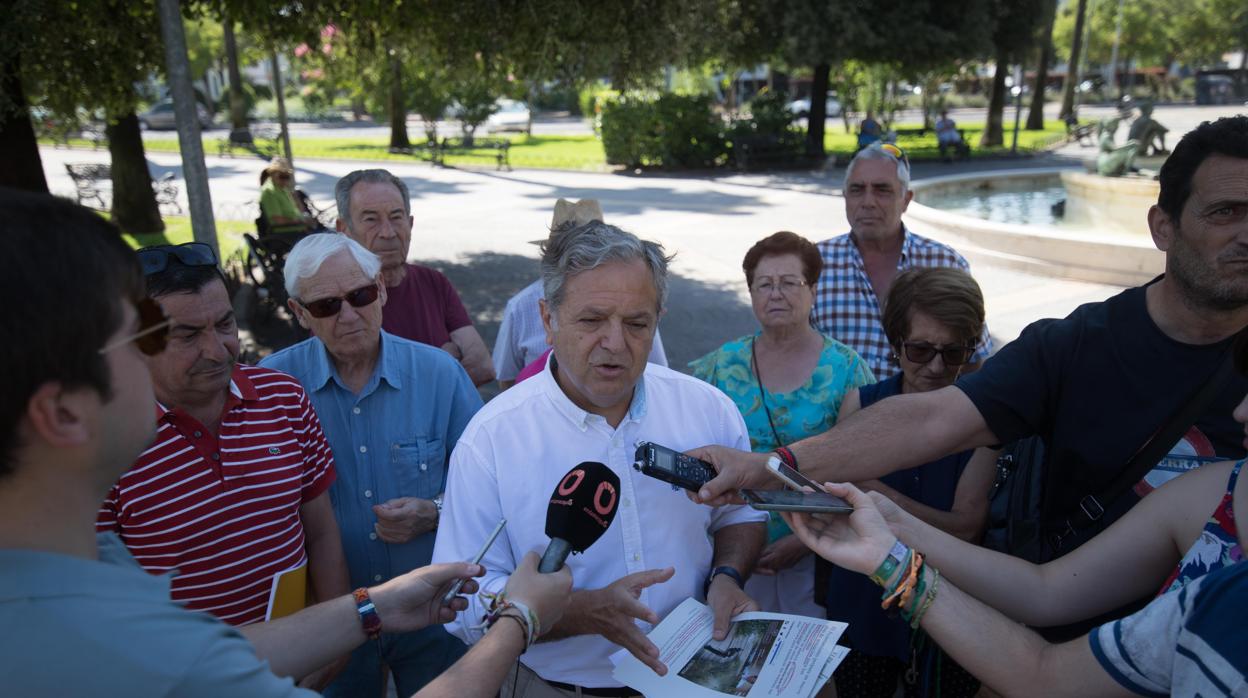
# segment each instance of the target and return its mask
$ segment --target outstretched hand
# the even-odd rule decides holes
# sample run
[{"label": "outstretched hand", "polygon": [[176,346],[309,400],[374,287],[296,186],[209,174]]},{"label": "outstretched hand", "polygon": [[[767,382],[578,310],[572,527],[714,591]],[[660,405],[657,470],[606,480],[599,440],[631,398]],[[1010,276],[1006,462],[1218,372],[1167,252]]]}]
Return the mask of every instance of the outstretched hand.
[{"label": "outstretched hand", "polygon": [[718,473],[712,480],[703,485],[697,493],[688,493],[689,498],[696,503],[717,506],[745,503],[739,493],[739,489],[776,489],[780,483],[767,474],[766,467],[769,454],[758,454],[722,446],[712,445],[689,450],[687,454],[710,463]]},{"label": "outstretched hand", "polygon": [[387,632],[410,632],[430,625],[447,623],[453,620],[458,612],[467,607],[467,599],[457,595],[449,605],[442,605],[442,598],[450,589],[454,582],[460,579],[467,579],[461,590],[462,594],[468,595],[476,592],[478,588],[477,582],[470,578],[482,576],[486,570],[482,566],[465,562],[428,565],[404,574],[369,590],[378,614]]},{"label": "outstretched hand", "polygon": [[846,499],[855,509],[851,514],[815,514],[783,511],[782,516],[802,541],[812,550],[825,559],[847,569],[869,575],[875,571],[888,553],[896,539],[872,497],[850,484],[825,483],[827,493]]}]

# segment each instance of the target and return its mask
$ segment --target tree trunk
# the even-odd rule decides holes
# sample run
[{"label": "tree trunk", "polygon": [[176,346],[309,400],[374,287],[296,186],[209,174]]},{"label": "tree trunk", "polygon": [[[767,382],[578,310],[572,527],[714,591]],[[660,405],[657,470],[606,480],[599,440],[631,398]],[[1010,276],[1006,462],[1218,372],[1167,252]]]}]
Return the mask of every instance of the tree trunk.
[{"label": "tree trunk", "polygon": [[0,95],[9,101],[10,109],[0,109],[0,162],[6,163],[4,167],[0,167],[0,186],[39,192],[49,192],[42,166],[41,159],[27,101],[21,84],[19,59],[14,53],[7,66],[0,73],[5,76],[0,83]]},{"label": "tree trunk", "polygon": [[396,50],[391,49],[389,57],[390,80],[389,101],[389,107],[391,131],[389,148],[410,148],[410,142],[407,130],[407,114],[402,85],[402,63]]},{"label": "tree trunk", "polygon": [[980,147],[999,146],[1003,144],[1003,112],[1006,94],[1005,78],[1009,69],[1008,62],[1008,51],[998,46],[996,58],[996,65],[989,102],[986,125],[980,141]]},{"label": "tree trunk", "polygon": [[1064,84],[1064,93],[1059,118],[1064,119],[1073,114],[1075,92],[1079,78],[1079,64],[1083,41],[1084,27],[1086,16],[1087,0],[1078,0],[1076,19],[1073,33],[1071,55]]},{"label": "tree trunk", "polygon": [[231,126],[232,130],[240,133],[248,133],[249,140],[246,105],[242,87],[242,80],[239,68],[237,46],[232,18],[227,17],[223,23],[223,38],[227,67]]},{"label": "tree trunk", "polygon": [[113,222],[126,232],[134,234],[162,233],[164,228],[152,186],[137,116],[132,108],[125,113],[109,122],[106,127],[106,135],[111,158],[111,173],[113,192],[111,209]]},{"label": "tree trunk", "polygon": [[826,103],[830,73],[830,64],[815,65],[811,87],[810,108],[807,120],[806,154],[810,158],[819,161],[825,157],[825,150],[824,141],[826,117]]},{"label": "tree trunk", "polygon": [[193,90],[182,16],[178,0],[157,0],[157,4],[165,53],[166,73],[174,106],[183,170],[183,177],[187,193],[194,241],[207,244],[221,260],[216,230],[197,108],[199,104]]},{"label": "tree trunk", "polygon": [[279,62],[276,50],[270,50],[270,64],[272,84],[277,106],[280,132],[279,136],[283,146],[284,155],[290,165],[294,167],[293,155],[290,143],[288,119],[284,101],[284,89]]},{"label": "tree trunk", "polygon": [[1048,65],[1052,57],[1052,33],[1056,16],[1056,1],[1050,0],[1047,10],[1047,22],[1040,39],[1040,52],[1031,102],[1026,123],[1026,130],[1044,130],[1044,123],[1045,90],[1048,74]]}]

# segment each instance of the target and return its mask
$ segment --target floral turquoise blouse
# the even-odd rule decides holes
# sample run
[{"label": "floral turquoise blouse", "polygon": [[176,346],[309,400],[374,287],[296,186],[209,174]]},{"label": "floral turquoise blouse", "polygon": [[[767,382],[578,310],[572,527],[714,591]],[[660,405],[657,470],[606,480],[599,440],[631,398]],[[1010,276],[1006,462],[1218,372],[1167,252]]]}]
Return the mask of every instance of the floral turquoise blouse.
[{"label": "floral turquoise blouse", "polygon": [[[766,452],[825,431],[835,424],[841,402],[850,390],[875,382],[875,378],[864,360],[850,347],[825,336],[824,345],[818,364],[807,382],[796,390],[785,393],[775,393],[762,388],[756,377],[752,362],[754,343],[760,332],[728,342],[704,356],[689,363],[693,375],[717,387],[731,398],[743,415],[753,452]],[[769,526],[769,542],[790,532],[779,516],[774,516]]]}]

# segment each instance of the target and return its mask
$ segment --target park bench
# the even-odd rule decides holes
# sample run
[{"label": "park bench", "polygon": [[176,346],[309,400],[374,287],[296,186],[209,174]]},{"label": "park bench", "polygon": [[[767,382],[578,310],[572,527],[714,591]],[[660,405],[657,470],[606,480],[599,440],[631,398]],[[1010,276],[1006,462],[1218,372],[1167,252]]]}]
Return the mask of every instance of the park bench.
[{"label": "park bench", "polygon": [[1066,119],[1067,139],[1067,143],[1078,142],[1081,146],[1088,147],[1096,146],[1095,140],[1096,123],[1079,124],[1078,120],[1073,118]]},{"label": "park bench", "polygon": [[[804,144],[800,142],[784,142],[774,136],[749,135],[745,137],[738,137],[733,141],[731,153],[733,165],[740,171],[755,171],[776,168],[798,168],[811,166],[815,163],[804,152]],[[828,155],[834,159],[835,155]]]},{"label": "park bench", "polygon": [[[108,183],[111,195],[111,166],[106,164],[90,163],[66,163],[65,167],[76,188],[76,196],[79,204],[89,201],[94,201],[97,209],[104,210],[109,208],[104,199],[102,183]],[[173,207],[179,216],[184,212],[177,199],[179,190],[172,172],[168,172],[160,178],[151,182],[158,206]]]},{"label": "park bench", "polygon": [[264,158],[272,158],[278,151],[279,130],[272,127],[258,127],[250,130],[244,129],[237,129],[231,130],[226,138],[218,139],[218,156],[233,156],[234,150],[240,149]]},{"label": "park bench", "polygon": [[102,210],[107,209],[99,184],[101,182],[111,182],[111,167],[106,164],[80,163],[66,163],[65,167],[76,188],[77,203],[82,204],[94,200],[97,205],[93,207]]},{"label": "park bench", "polygon": [[433,163],[444,167],[446,154],[469,153],[482,149],[493,149],[498,170],[512,170],[509,160],[510,141],[505,139],[479,138],[474,138],[469,145],[463,137],[449,137],[441,139],[433,154]]}]

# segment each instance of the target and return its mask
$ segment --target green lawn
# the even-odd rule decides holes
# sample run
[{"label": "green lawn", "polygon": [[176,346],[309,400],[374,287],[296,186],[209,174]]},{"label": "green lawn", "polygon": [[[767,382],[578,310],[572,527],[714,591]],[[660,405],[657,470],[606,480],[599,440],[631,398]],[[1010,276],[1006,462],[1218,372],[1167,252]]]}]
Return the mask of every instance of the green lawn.
[{"label": "green lawn", "polygon": [[[167,216],[162,218],[167,228],[163,233],[151,234],[134,234],[122,231],[124,239],[135,249],[152,245],[185,243],[193,240],[190,218],[186,216]],[[254,223],[249,221],[216,220],[219,248],[223,259],[227,259],[244,247],[243,233],[254,231]],[[106,218],[108,213],[103,213]]]},{"label": "green lawn", "polygon": [[[503,136],[511,141],[510,162],[513,167],[587,171],[609,171],[601,141],[595,136],[530,136],[510,135]],[[295,158],[352,159],[379,161],[412,161],[420,156],[390,153],[387,137],[372,138],[293,138],[291,144]],[[1065,124],[1060,121],[1048,121],[1044,131],[1019,131],[1019,151],[1026,152],[1041,150],[1065,138]],[[856,134],[844,132],[843,125],[830,123],[825,138],[825,148],[843,161],[853,156],[857,145]],[[933,160],[939,157],[935,133],[930,132],[922,137],[901,136],[898,143],[913,160]],[[985,149],[978,146],[983,125],[966,125],[964,131],[974,156],[1007,154],[1012,135],[1012,119],[1008,119],[1004,146]],[[447,164],[494,167],[495,150],[488,148],[481,148],[446,157]],[[145,140],[145,149],[150,152],[179,152],[177,137]],[[206,134],[205,152],[216,154],[216,139],[224,137],[224,131]],[[92,142],[72,138],[68,144],[78,147],[90,147]],[[894,128],[915,128],[920,123],[894,124]],[[425,142],[424,138],[412,140],[417,147]],[[242,152],[237,157],[249,157]]]},{"label": "green lawn", "polygon": [[[1051,120],[1046,122],[1044,131],[1027,131],[1020,127],[1018,146],[1019,152],[1031,152],[1043,149],[1061,141],[1066,137],[1066,127],[1063,121]],[[935,160],[940,157],[935,134],[933,130],[922,137],[912,136],[900,136],[897,144],[904,150],[912,161]],[[846,133],[842,124],[829,125],[825,138],[825,147],[830,154],[836,154],[839,160],[849,160],[857,150],[857,133]],[[1013,120],[1009,119],[1004,132],[1004,146],[985,148],[978,146],[983,130],[983,124],[967,125],[963,127],[965,137],[972,149],[972,156],[1009,154],[1013,133]],[[893,129],[920,128],[922,123],[893,123]]]},{"label": "green lawn", "polygon": [[[489,138],[503,137],[511,140],[509,159],[512,167],[591,171],[604,171],[608,169],[601,141],[594,136],[530,136],[508,134]],[[292,138],[291,147],[295,158],[342,159],[355,159],[381,161],[413,161],[419,156],[389,153],[387,137],[371,138]],[[489,148],[479,148],[465,153],[449,156],[445,159],[449,165],[461,165],[494,166],[496,150]],[[144,140],[144,147],[149,152],[179,152],[180,148],[176,137]],[[216,155],[216,139],[225,135],[208,133],[205,139],[205,153]],[[91,142],[80,139],[69,139],[68,144],[75,147],[91,147]],[[422,145],[427,140],[422,137],[411,140],[414,146]],[[245,153],[236,150],[237,157],[247,157]],[[51,144],[51,140],[43,140],[44,144]]]}]

